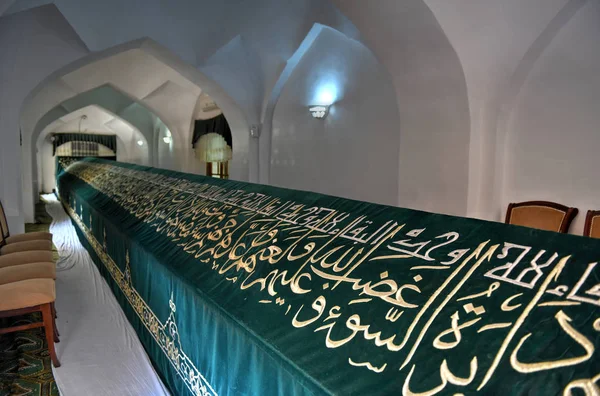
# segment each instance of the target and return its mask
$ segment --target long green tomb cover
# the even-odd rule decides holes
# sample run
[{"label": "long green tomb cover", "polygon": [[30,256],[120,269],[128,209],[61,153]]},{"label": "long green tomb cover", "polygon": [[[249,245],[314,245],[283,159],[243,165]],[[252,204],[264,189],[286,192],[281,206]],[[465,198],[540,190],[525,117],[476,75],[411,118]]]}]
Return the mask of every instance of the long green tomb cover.
[{"label": "long green tomb cover", "polygon": [[600,388],[600,359],[595,350],[600,346],[600,240],[379,205],[305,192],[205,177],[97,159],[88,159],[71,164],[58,176],[60,196],[78,230],[81,239],[115,293],[163,380],[174,394],[215,395],[454,395],[597,395]]}]

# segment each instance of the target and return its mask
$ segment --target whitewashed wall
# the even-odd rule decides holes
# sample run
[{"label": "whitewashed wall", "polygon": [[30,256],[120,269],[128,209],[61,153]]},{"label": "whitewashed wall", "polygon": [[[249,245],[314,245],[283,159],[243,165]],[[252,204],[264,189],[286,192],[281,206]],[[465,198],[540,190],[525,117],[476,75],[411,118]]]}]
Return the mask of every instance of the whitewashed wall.
[{"label": "whitewashed wall", "polygon": [[600,158],[600,3],[590,2],[581,8],[569,23],[563,27],[538,60],[525,82],[517,99],[509,122],[507,144],[505,155],[505,178],[502,200],[504,208],[508,203],[529,200],[548,200],[579,208],[580,212],[571,228],[571,233],[582,234],[586,212],[590,209],[600,210],[600,184],[598,180],[598,162]]},{"label": "whitewashed wall", "polygon": [[[424,0],[377,0],[375,5],[366,6],[365,0],[334,0],[335,4],[348,16],[361,32],[361,38],[374,53],[390,74],[397,99],[399,122],[392,124],[400,138],[398,161],[398,206],[463,216],[467,214],[467,205],[469,178],[469,152],[470,138],[469,105],[465,76],[460,59],[434,14]],[[378,90],[371,90],[369,97],[379,96]]]},{"label": "whitewashed wall", "polygon": [[[22,103],[31,90],[50,73],[77,58],[86,54],[88,50],[55,7],[43,7],[34,9],[29,12],[11,15],[0,19],[0,92],[0,138],[2,142],[0,146],[0,194],[9,222],[9,227],[13,233],[24,232],[23,202],[24,196],[21,187],[21,167],[28,167],[31,174],[34,164],[30,161],[21,163],[21,151],[19,134],[20,126],[19,117]],[[31,152],[31,144],[26,147]]]},{"label": "whitewashed wall", "polygon": [[[398,205],[432,211],[500,220],[507,202],[536,189],[509,167],[522,161],[522,154],[504,155],[506,147],[526,147],[538,138],[562,143],[566,138],[540,132],[569,118],[587,148],[595,145],[587,121],[598,98],[593,74],[581,71],[578,55],[594,66],[599,46],[593,40],[598,13],[597,0],[482,0],[478,2],[430,0],[378,0],[377,7],[365,7],[363,0],[333,0],[339,10],[326,0],[260,0],[242,3],[232,0],[219,2],[174,0],[170,2],[149,0],[143,8],[133,1],[111,0],[89,3],[83,8],[78,0],[16,0],[0,20],[0,136],[3,142],[0,175],[3,179],[0,196],[5,202],[12,226],[22,229],[22,204],[32,209],[32,188],[24,197],[18,187],[22,173],[30,184],[35,163],[26,158],[33,145],[25,140],[23,170],[18,163],[18,115],[25,96],[48,75],[76,59],[82,61],[89,48],[96,55],[141,39],[145,50],[214,97],[230,121],[234,135],[233,178],[268,183],[270,170],[274,181],[290,178],[291,168],[270,161],[278,154],[267,142],[289,150],[286,144],[298,141],[267,133],[259,139],[248,139],[248,126],[262,123],[267,132],[275,114],[277,131],[302,129],[327,143],[327,136],[318,134],[329,130],[337,134],[343,126],[347,134],[361,140],[364,126],[349,114],[346,122],[332,113],[323,125],[304,119],[306,94],[313,89],[302,82],[311,67],[320,68],[329,48],[307,51],[298,70],[293,69],[299,49],[318,24],[328,26],[366,45],[391,76],[399,120],[390,122],[400,143],[395,165]],[[542,122],[525,109],[557,105],[545,95],[568,84],[588,86],[565,92],[573,105],[555,112],[563,118],[549,117]],[[344,97],[354,89],[370,97],[381,97],[381,89],[367,89],[371,76],[367,73],[357,73],[346,83]],[[185,138],[176,140],[172,151],[181,170],[195,169],[190,144]],[[581,52],[552,63],[544,59],[557,43]],[[350,173],[336,168],[336,175],[342,174],[339,195],[356,193],[346,185]],[[308,189],[324,191],[323,182],[301,178],[298,183]],[[317,168],[335,168],[340,161],[321,154]],[[55,84],[47,94],[68,97],[69,84]],[[162,98],[153,102],[159,112],[175,106]],[[171,121],[175,132],[189,131],[188,122]],[[354,102],[342,100],[332,110],[361,107]],[[180,82],[164,86],[162,92],[181,92]],[[574,20],[581,24],[581,37],[567,31],[575,29]],[[127,81],[151,81],[118,76],[124,85]],[[531,170],[529,178],[541,177],[538,170]],[[561,69],[546,73],[551,64]],[[579,163],[579,156],[564,160]],[[354,58],[345,60],[351,70]],[[298,146],[304,156],[310,149]],[[288,82],[284,77],[286,71],[292,76]],[[56,5],[33,8],[50,2]],[[392,194],[385,193],[385,203]],[[588,196],[596,198],[594,189]]]},{"label": "whitewashed wall", "polygon": [[[55,178],[56,158],[53,154],[52,144],[49,134],[38,144],[38,153],[39,157],[38,166],[39,175],[38,186],[38,191],[45,193],[49,193],[56,188]],[[147,158],[146,150],[136,144],[135,140],[127,139],[127,142],[117,136],[117,160],[123,162],[127,162],[139,164],[143,164],[144,158]]]},{"label": "whitewashed wall", "polygon": [[[55,172],[56,158],[53,154],[53,146],[50,133],[44,133],[37,143],[38,161],[38,177],[37,190],[40,192],[49,193],[56,187],[55,178]],[[119,161],[143,165],[148,164],[148,149],[146,141],[143,146],[139,146],[137,142],[141,137],[139,132],[136,130],[129,133],[121,135],[116,137],[117,151],[117,160]],[[89,131],[86,133],[94,133],[93,130]]]},{"label": "whitewashed wall", "polygon": [[[7,62],[11,72],[24,73],[34,64],[40,75],[30,74],[32,86],[22,85],[23,97],[47,76],[88,53],[88,48],[94,51],[93,57],[99,52],[147,37],[161,44],[150,49],[158,61],[170,65],[191,82],[199,85],[216,100],[228,117],[236,141],[230,174],[233,179],[258,181],[258,162],[268,163],[268,158],[258,158],[256,147],[248,147],[248,123],[259,123],[263,98],[277,78],[281,68],[314,23],[319,19],[355,35],[356,30],[330,3],[313,0],[296,0],[284,3],[272,0],[266,0],[241,7],[237,2],[203,2],[175,1],[166,4],[157,0],[140,8],[136,2],[112,0],[97,7],[92,3],[83,8],[79,1],[67,0],[33,2],[17,1],[8,9],[0,24],[8,29],[5,36],[13,35],[28,45],[16,46],[24,53],[39,41],[47,45],[48,51],[32,50],[39,59],[22,58],[28,65],[21,65],[19,57],[2,57],[0,63]],[[27,136],[34,128],[27,128],[23,153],[24,195],[18,188],[7,194],[8,212],[17,217],[15,224],[22,230],[22,207],[26,207],[27,220],[32,221],[36,181],[33,176],[36,167],[34,145]],[[24,23],[6,24],[11,20],[25,17],[46,22],[44,36],[80,45],[79,51],[67,54],[61,51],[65,45],[49,43]],[[175,138],[173,154],[184,168],[191,154],[190,142]],[[9,111],[16,116],[23,102],[20,96],[9,93],[13,108]],[[164,119],[162,111],[173,103],[158,100],[161,108],[153,109]],[[174,136],[190,123],[183,122],[171,127]],[[16,124],[9,128],[0,128],[2,134],[18,128]],[[177,83],[163,88],[178,91]],[[21,180],[20,170],[16,168],[15,181]],[[270,9],[269,14],[261,13],[260,9]],[[235,6],[239,12],[231,13],[231,6]],[[35,8],[31,7],[49,3],[55,4]],[[18,76],[12,75],[6,79],[18,80]],[[131,76],[136,82],[143,76]],[[20,120],[28,122],[26,113]],[[49,14],[57,16],[56,20],[50,19]],[[205,34],[209,30],[219,34]]]},{"label": "whitewashed wall", "polygon": [[[287,82],[275,109],[273,128],[271,166],[271,183],[280,186],[393,205],[397,204],[399,136],[397,132],[398,116],[394,90],[389,75],[365,46],[331,29],[323,29],[310,48],[300,61]],[[334,103],[327,118],[323,120],[313,118],[308,110],[309,105],[330,103]]]}]

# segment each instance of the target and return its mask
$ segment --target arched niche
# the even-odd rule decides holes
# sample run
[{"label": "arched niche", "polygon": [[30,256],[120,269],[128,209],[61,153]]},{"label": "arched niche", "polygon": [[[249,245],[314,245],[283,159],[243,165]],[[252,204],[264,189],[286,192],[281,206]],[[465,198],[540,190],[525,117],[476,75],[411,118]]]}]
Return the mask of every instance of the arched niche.
[{"label": "arched niche", "polygon": [[[195,68],[179,59],[167,49],[148,39],[140,39],[120,46],[86,56],[52,74],[34,89],[27,98],[21,112],[23,143],[23,197],[26,219],[33,219],[33,206],[37,196],[35,189],[28,186],[35,186],[32,170],[37,168],[34,142],[41,128],[37,121],[33,124],[31,120],[41,120],[57,108],[48,108],[49,100],[41,100],[38,96],[49,96],[49,88],[54,85],[64,77],[93,64],[128,51],[136,50],[177,72],[182,78],[198,86],[213,99],[227,116],[236,142],[236,150],[230,169],[231,179],[248,180],[248,166],[247,159],[248,143],[247,124],[244,115],[231,98],[219,86]],[[164,144],[160,145],[161,134],[168,129],[172,138],[169,145],[172,161],[163,161],[163,163],[170,162],[168,168],[193,172],[195,159],[191,145],[191,131],[187,125],[170,123],[168,116],[161,114],[164,110],[159,102],[155,107],[152,96],[147,103],[137,103],[148,108],[160,121],[155,121],[153,136],[146,137],[151,147],[150,154],[151,158],[158,156],[160,150],[164,150]],[[119,88],[106,82],[103,87],[111,87],[118,92]],[[166,84],[159,89],[168,89],[173,85]],[[69,100],[77,96],[77,94],[66,98]],[[153,164],[158,165],[158,161],[154,159]],[[41,109],[47,113],[40,113]],[[126,96],[127,92],[121,92]]]},{"label": "arched niche", "polygon": [[[309,38],[310,42],[287,77],[274,109],[271,145],[270,177],[273,184],[285,187],[318,192],[366,201],[395,205],[398,200],[398,168],[399,134],[396,127],[399,123],[398,109],[395,92],[389,75],[370,50],[363,44],[329,27],[316,26]],[[308,110],[312,105],[331,105],[327,118],[315,119]]]},{"label": "arched niche", "polygon": [[76,133],[79,131],[72,129],[69,120],[78,121],[83,114],[92,114],[111,120],[107,122],[113,127],[103,129],[101,124],[92,122],[83,125],[82,133],[108,134],[116,134],[117,142],[117,160],[144,165],[150,165],[150,145],[145,135],[139,130],[137,125],[133,124],[104,108],[96,104],[89,106],[84,106],[51,121],[48,117],[57,113],[51,111],[42,120],[46,122],[37,137],[35,145],[36,151],[35,161],[37,170],[33,176],[35,193],[51,191],[54,187],[55,157],[53,153],[51,137],[55,133],[65,132]]},{"label": "arched niche", "polygon": [[463,215],[467,213],[468,190],[470,181],[469,168],[469,157],[471,141],[471,127],[469,101],[465,71],[458,55],[438,20],[424,0],[378,0],[376,6],[365,6],[364,0],[331,0],[359,30],[361,41],[365,43],[389,73],[396,95],[400,122],[394,125],[399,136],[398,176],[398,206],[454,215]]},{"label": "arched niche", "polygon": [[505,134],[506,145],[502,147],[502,184],[498,187],[500,203],[496,209],[505,213],[508,203],[532,200],[547,200],[578,208],[580,212],[572,224],[569,233],[582,235],[587,210],[600,210],[600,186],[597,182],[597,160],[600,149],[600,115],[598,104],[600,85],[598,74],[600,67],[600,51],[591,51],[590,48],[596,48],[600,34],[600,3],[587,2],[568,13],[569,18],[560,20],[559,27],[549,38],[535,59],[530,60],[531,64],[523,78],[511,105],[511,111],[499,132]]}]

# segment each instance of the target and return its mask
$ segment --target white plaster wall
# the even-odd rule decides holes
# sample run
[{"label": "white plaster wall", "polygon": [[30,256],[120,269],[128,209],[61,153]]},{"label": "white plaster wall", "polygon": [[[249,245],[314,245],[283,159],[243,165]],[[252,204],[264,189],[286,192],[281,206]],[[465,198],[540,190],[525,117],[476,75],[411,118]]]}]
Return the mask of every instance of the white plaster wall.
[{"label": "white plaster wall", "polygon": [[[243,143],[234,145],[231,178],[257,180],[258,169],[271,166],[269,155],[258,155],[257,141],[247,141],[247,124],[265,121],[260,115],[281,72],[315,21],[327,24],[366,43],[390,73],[396,93],[400,121],[394,124],[400,139],[398,162],[398,205],[432,211],[497,219],[503,205],[498,205],[494,178],[497,169],[505,169],[502,162],[498,167],[496,151],[504,146],[495,140],[496,119],[507,94],[503,91],[536,39],[563,9],[566,16],[586,0],[481,1],[476,4],[467,1],[415,0],[379,0],[376,7],[365,7],[364,0],[340,0],[334,2],[361,28],[360,36],[352,24],[327,1],[312,0],[283,2],[266,0],[251,3],[174,1],[167,4],[152,0],[141,10],[136,2],[111,0],[82,7],[76,0],[56,0],[56,4],[92,50],[99,51],[145,36],[151,37],[188,63],[189,76],[200,70],[223,87],[225,104],[240,105],[244,114],[231,124]],[[0,59],[3,81],[20,81],[24,76],[32,81],[65,63],[88,51],[58,14],[52,17],[46,7],[2,18],[0,42],[15,44]],[[0,119],[0,133],[7,134],[14,150],[16,123],[11,121],[11,114],[18,114],[19,95],[14,95],[15,83],[3,97]],[[139,75],[124,75],[115,80],[151,95],[149,82],[156,76],[146,75],[149,69],[143,68]],[[184,170],[194,169],[191,148],[185,138],[177,140],[173,151]],[[175,85],[166,85],[156,92],[152,105],[168,110],[169,104],[157,96],[165,92],[179,92],[184,82],[174,79]],[[0,194],[10,196],[9,213],[18,214],[18,188],[9,183],[10,188],[2,188]],[[17,12],[48,1],[17,1],[11,12]],[[41,16],[33,29],[25,23],[5,23],[17,18],[25,21],[28,14]],[[185,135],[188,123],[177,120],[173,131]],[[133,61],[146,57],[134,54]],[[106,30],[106,21],[110,21],[112,29]],[[290,113],[290,120],[295,124],[296,116]],[[43,43],[50,49],[34,47]],[[589,43],[590,50],[598,46],[594,43]],[[269,182],[268,176],[260,181]]]},{"label": "white plaster wall", "polygon": [[465,0],[448,1],[444,0],[424,0],[433,12],[458,55],[465,74],[468,91],[470,123],[470,143],[468,155],[469,166],[468,203],[467,214],[472,217],[501,221],[500,194],[495,178],[495,167],[503,166],[496,156],[496,144],[504,145],[503,141],[496,139],[496,129],[498,118],[506,101],[511,99],[511,79],[515,76],[515,72],[533,44],[553,18],[569,0],[480,0],[476,2]]},{"label": "white plaster wall", "polygon": [[[377,0],[375,7],[362,0],[332,0],[361,32],[361,38],[375,54],[391,75],[397,99],[399,122],[393,124],[400,139],[399,157],[396,166],[399,170],[398,193],[398,206],[463,216],[467,214],[467,203],[469,176],[469,155],[470,135],[469,106],[465,76],[459,58],[433,13],[422,0]],[[370,95],[379,95],[374,89]]]},{"label": "white plaster wall", "polygon": [[[30,204],[38,196],[38,192],[42,187],[52,190],[55,182],[54,178],[42,177],[51,173],[42,169],[42,165],[54,167],[54,162],[40,154],[47,135],[52,132],[66,132],[91,131],[95,133],[115,134],[117,138],[117,155],[119,161],[128,162],[144,165],[151,165],[155,154],[154,123],[164,124],[146,108],[112,87],[106,85],[69,98],[53,108],[41,117],[39,121],[30,121],[26,124],[35,125],[34,134],[37,142],[35,147],[37,151],[36,156],[31,159],[33,167],[37,169],[37,173],[28,176],[33,178],[36,189],[31,193],[30,184],[25,173],[23,177],[24,200],[26,204],[28,195]],[[33,217],[33,208],[24,206],[26,220]],[[143,146],[137,146],[137,140],[143,140]],[[83,115],[88,116],[85,121],[80,120]],[[44,93],[42,97],[48,98],[48,93]]]},{"label": "white plaster wall", "polygon": [[156,138],[158,153],[158,167],[165,169],[175,170],[179,170],[177,159],[174,153],[175,148],[174,145],[174,141],[172,141],[168,144],[164,142],[163,138],[167,136],[167,127],[163,124],[158,126],[157,127]]},{"label": "white plaster wall", "polygon": [[[151,113],[143,106],[137,103],[133,103],[118,114],[119,117],[125,120],[131,125],[135,125],[136,130],[129,137],[122,134],[123,143],[127,148],[129,155],[128,160],[123,162],[130,162],[142,165],[151,165],[152,156],[150,152],[155,147],[153,143],[154,135],[154,123],[157,121],[155,116]],[[144,140],[144,145],[140,147],[137,143],[138,140]],[[117,152],[118,157],[121,153]],[[121,161],[121,157],[117,160]]]},{"label": "white plaster wall", "polygon": [[130,139],[125,140],[117,135],[117,161],[124,162],[128,162],[143,165],[148,165],[144,161],[148,156],[148,152],[147,147],[141,147],[137,145],[135,136],[130,137]]},{"label": "white plaster wall", "polygon": [[55,180],[55,173],[56,167],[55,158],[53,155],[53,145],[48,134],[38,146],[38,154],[40,157],[40,161],[38,161],[39,173],[41,187],[41,191],[45,193],[52,192],[56,185]]},{"label": "white plaster wall", "polygon": [[[58,72],[57,76],[37,88],[34,95],[29,96],[21,116],[21,121],[24,126],[24,139],[26,144],[28,135],[33,135],[33,141],[41,127],[36,123],[40,116],[47,122],[51,121],[81,107],[98,103],[131,123],[138,124],[150,145],[150,159],[155,167],[154,157],[157,153],[158,143],[154,135],[153,124],[165,125],[157,116],[164,118],[172,133],[174,142],[169,153],[173,158],[169,161],[171,169],[186,170],[186,162],[192,155],[190,131],[192,113],[200,88],[188,80],[190,66],[173,63],[172,55],[165,54],[163,49],[148,40],[138,40],[123,47],[123,54],[111,49],[107,51],[108,55],[119,59],[105,59],[97,63],[75,62],[79,69],[70,63],[65,72]],[[30,201],[25,203],[25,214],[28,219],[33,217],[33,201],[38,195],[28,187],[37,175],[24,173],[23,184],[25,195]],[[247,156],[237,155],[237,161],[242,164],[237,173],[231,172],[233,178],[244,179],[243,160]],[[232,129],[240,130],[240,120],[244,118],[234,111],[227,113],[233,116]],[[154,78],[150,87],[142,78],[149,74]],[[148,158],[141,159],[136,158],[134,162],[151,164]],[[186,78],[167,64],[175,65],[178,70],[184,70]],[[98,84],[103,84],[95,90],[79,92]],[[58,98],[53,97],[54,88],[70,87],[58,90]],[[59,109],[54,108],[44,115],[43,111],[48,111],[52,104],[59,105]],[[238,149],[244,150],[244,144],[237,144]],[[36,167],[34,154],[32,168]],[[24,162],[30,161],[25,154]],[[90,56],[96,59],[98,53]],[[242,137],[247,139],[245,130]],[[113,87],[116,82],[120,87]],[[165,78],[171,79],[165,82]]]},{"label": "white plaster wall", "polygon": [[[139,136],[139,132],[126,139],[122,139],[121,137],[117,137],[117,161],[130,163],[140,165],[148,165],[148,160],[149,156],[148,149],[148,142]],[[138,145],[138,140],[143,140],[144,142],[143,146]]]},{"label": "white plaster wall", "polygon": [[[318,0],[292,0],[284,2],[277,0],[258,0],[253,2],[223,1],[218,2],[200,1],[194,2],[177,0],[166,3],[158,0],[147,0],[141,8],[137,1],[106,0],[101,4],[89,3],[83,8],[78,0],[54,0],[56,4],[92,51],[99,51],[147,36],[164,46],[182,61],[192,66],[189,74],[195,83],[198,79],[198,69],[204,72],[204,80],[213,79],[198,85],[217,100],[219,105],[229,117],[234,139],[243,141],[236,147],[248,150],[236,156],[231,165],[231,177],[242,180],[258,180],[258,144],[247,141],[248,125],[259,121],[261,109],[268,89],[274,84],[283,66],[315,22],[327,23],[351,35],[357,35],[356,29],[330,2]],[[50,1],[44,0],[18,1],[7,12],[18,12]],[[190,151],[177,146],[176,154],[186,157]],[[268,157],[259,160],[268,165]],[[239,117],[239,108],[244,114]],[[107,30],[107,23],[112,27]],[[215,91],[215,83],[219,85]]]},{"label": "white plaster wall", "polygon": [[[376,7],[365,7],[365,0],[334,0],[344,16],[327,1],[315,0],[258,0],[254,2],[160,1],[150,0],[142,7],[135,1],[110,0],[82,5],[76,0],[58,0],[54,2],[64,14],[68,22],[52,7],[29,9],[48,0],[19,0],[0,21],[0,136],[3,140],[0,163],[0,197],[5,201],[11,222],[20,228],[20,165],[14,161],[18,148],[18,115],[23,96],[39,81],[53,71],[88,52],[67,23],[72,23],[88,46],[97,52],[146,36],[166,47],[151,54],[162,62],[169,63],[189,81],[198,81],[197,71],[203,71],[209,88],[222,87],[219,103],[228,116],[227,108],[242,109],[231,122],[234,138],[234,161],[231,168],[231,178],[256,181],[259,169],[270,168],[271,150],[259,154],[257,140],[248,141],[247,124],[271,121],[261,117],[272,90],[295,51],[315,22],[326,24],[366,43],[391,75],[397,98],[400,121],[394,124],[401,141],[398,162],[398,205],[445,213],[500,219],[506,203],[496,201],[505,194],[498,187],[497,172],[505,169],[504,140],[497,138],[497,122],[504,109],[518,105],[511,119],[509,135],[529,133],[528,123],[534,123],[520,109],[545,100],[529,92],[535,77],[528,77],[526,86],[520,83],[533,63],[532,76],[539,72],[535,52],[549,43],[554,46],[553,35],[567,23],[572,14],[585,5],[590,18],[597,18],[595,0],[482,0],[478,2],[433,0],[378,0]],[[185,138],[178,140],[173,152],[184,169],[194,169],[191,148]],[[119,75],[117,81],[135,86],[146,94],[153,76],[144,75]],[[281,114],[278,122],[307,127],[291,109]],[[570,44],[584,52],[596,53],[597,41],[574,41]],[[69,95],[71,91],[67,83],[54,86],[49,97]],[[568,75],[566,65],[557,79],[578,81],[577,76]],[[177,86],[167,85],[157,92],[179,92]],[[167,109],[162,98],[155,98],[154,105]],[[180,129],[185,132],[186,122],[173,121]],[[30,201],[35,194],[25,186],[29,194],[22,198]],[[350,17],[360,30],[360,35],[346,17]],[[555,82],[549,79],[545,83],[550,89]],[[175,84],[183,86],[184,82],[174,78]],[[514,180],[514,172],[505,178]],[[269,182],[268,174],[260,182]],[[586,103],[576,109],[586,109]],[[24,167],[36,167],[25,162]]]},{"label": "white plaster wall", "polygon": [[[55,180],[56,158],[53,154],[52,142],[50,139],[52,135],[48,133],[41,137],[37,145],[38,159],[37,163],[38,167],[38,190],[47,193],[51,192],[56,186]],[[126,162],[143,165],[147,165],[148,161],[148,151],[146,145],[142,146],[137,145],[137,140],[143,138],[138,131],[134,131],[124,136],[117,136],[116,142],[117,144],[117,161]]]},{"label": "white plaster wall", "polygon": [[[4,80],[17,82],[24,95],[17,95],[10,90],[2,92],[9,98],[10,105],[0,107],[1,134],[14,134],[18,127],[17,118],[25,95],[45,77],[88,53],[87,47],[95,52],[101,51],[146,37],[158,42],[163,48],[152,48],[153,56],[177,69],[188,80],[200,86],[214,97],[227,115],[236,141],[229,175],[234,179],[258,181],[259,162],[268,167],[269,157],[258,157],[258,142],[248,142],[248,124],[259,122],[262,107],[269,91],[289,57],[315,22],[327,23],[351,35],[357,35],[356,29],[331,3],[318,0],[296,0],[285,2],[270,0],[248,3],[240,3],[236,1],[208,2],[175,1],[167,3],[157,0],[148,0],[142,8],[137,1],[108,0],[97,4],[92,2],[83,7],[78,0],[33,1],[15,1],[2,19],[3,39],[9,51],[2,51],[1,67],[11,72]],[[28,210],[28,221],[32,221],[35,192],[31,186],[38,185],[33,177],[36,168],[35,141],[26,141],[24,145],[23,172],[18,168],[11,172],[12,186],[10,190],[3,188],[2,195],[7,195],[9,216],[15,217],[15,232],[22,229],[22,198]],[[172,152],[181,166],[185,166],[192,152],[185,139],[177,139]],[[20,18],[33,20],[41,29],[32,28],[25,23],[6,23]],[[24,174],[24,194],[20,192],[18,184]],[[15,117],[14,121],[6,121],[5,111]],[[31,84],[22,84],[22,75],[31,80]],[[53,2],[58,9],[53,6],[34,7]],[[161,109],[154,109],[162,119]],[[174,136],[181,131],[173,127]],[[69,22],[75,28],[77,35],[72,31]],[[65,52],[70,45],[74,51]],[[3,161],[10,161],[5,155]]]},{"label": "white plaster wall", "polygon": [[[389,75],[365,46],[332,29],[324,29],[301,60],[284,87],[276,107],[273,122],[271,166],[271,182],[276,185],[368,201],[393,205],[397,203],[398,181],[398,114],[394,91]],[[327,118],[323,120],[313,118],[307,109],[310,104],[322,104],[322,92],[330,92],[335,101]]]},{"label": "white plaster wall", "polygon": [[600,210],[600,184],[598,180],[598,162],[600,152],[600,3],[590,1],[585,7],[581,8],[568,24],[563,27],[535,64],[519,94],[510,118],[507,147],[505,152],[506,174],[503,191],[502,207],[506,209],[507,203],[529,200],[548,200],[579,208],[580,212],[571,228],[571,233],[582,234],[587,209]]},{"label": "white plaster wall", "polygon": [[[21,164],[19,136],[19,117],[21,104],[29,92],[48,74],[69,62],[87,53],[85,46],[56,9],[52,7],[43,7],[26,12],[0,18],[0,92],[0,136],[2,143],[0,147],[0,195],[6,211],[11,232],[16,233],[24,231],[23,203],[23,194],[21,188],[21,167],[33,167],[32,162]],[[31,145],[26,148],[31,151]]]},{"label": "white plaster wall", "polygon": [[[117,104],[122,96],[115,95],[112,101],[105,99],[101,101],[94,94],[99,92],[105,94],[109,91],[101,88],[69,99],[46,114],[38,124],[35,129],[42,129],[37,138],[35,164],[37,171],[33,176],[37,188],[36,195],[41,191],[50,191],[55,188],[55,158],[52,154],[52,143],[50,139],[52,133],[87,133],[117,135],[117,160],[143,165],[148,165],[150,161],[150,150],[148,142],[152,140],[154,116],[143,107],[135,103],[121,101],[122,109]],[[118,116],[101,106],[107,102],[113,105],[113,110],[118,111],[122,114]],[[89,96],[95,97],[99,103],[90,105],[94,100],[90,100]],[[138,140],[144,141],[142,146],[137,145]],[[45,123],[57,117],[59,117],[48,124]],[[150,136],[151,140],[147,139],[146,135]],[[85,121],[80,117],[86,116]],[[24,187],[29,186],[24,182]]]}]

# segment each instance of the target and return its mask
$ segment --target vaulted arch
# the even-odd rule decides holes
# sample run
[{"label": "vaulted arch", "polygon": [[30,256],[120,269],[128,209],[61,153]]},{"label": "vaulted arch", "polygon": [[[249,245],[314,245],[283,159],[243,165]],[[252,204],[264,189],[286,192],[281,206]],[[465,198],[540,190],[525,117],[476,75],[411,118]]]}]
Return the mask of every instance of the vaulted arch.
[{"label": "vaulted arch", "polygon": [[[44,82],[64,73],[63,67],[79,68],[92,61],[109,55],[103,51],[122,51],[121,46],[135,46],[175,70],[210,94],[226,114],[233,132],[239,131],[245,138],[235,145],[234,162],[230,169],[231,176],[240,179],[258,181],[258,141],[248,141],[249,124],[259,123],[262,106],[261,100],[275,83],[279,69],[293,53],[310,28],[318,20],[351,36],[358,36],[357,30],[331,3],[318,0],[296,1],[283,3],[275,0],[262,0],[258,3],[240,3],[235,1],[213,2],[165,2],[153,0],[140,7],[133,2],[114,0],[82,8],[79,2],[71,0],[42,0],[33,2],[17,1],[7,8],[2,18],[3,36],[10,40],[11,34],[16,35],[24,42],[18,48],[25,57],[12,56],[13,67],[24,72],[29,61],[36,64],[36,73],[29,73],[28,78],[37,85],[40,91],[54,91],[63,101],[69,94],[69,84],[59,84],[54,87],[44,86]],[[20,189],[9,188],[21,179],[19,168],[13,178],[6,178],[1,195],[7,202],[7,211],[16,230],[22,229],[22,207],[23,197],[28,208],[34,206],[27,194],[23,196]],[[23,84],[17,88],[24,98],[12,94],[11,101],[14,106],[1,107],[14,114],[7,119],[2,109],[2,119],[7,121],[3,130],[15,132],[19,127],[17,119],[23,124],[36,122],[35,117],[29,117],[24,96],[34,90],[29,99],[37,96],[35,86]],[[32,174],[30,158],[24,158],[22,169],[24,175]],[[35,30],[34,24],[44,30],[46,38],[40,44],[41,36],[30,36]],[[18,144],[18,136],[13,136],[7,145],[13,153]],[[190,158],[191,147],[184,147],[178,158]],[[24,137],[24,152],[27,157],[31,149],[30,139]],[[249,96],[252,100],[246,101],[248,83],[257,91]],[[52,54],[44,53],[45,48],[52,49]],[[270,13],[261,13],[261,9],[269,9]],[[238,12],[230,13],[231,7],[235,7]],[[53,56],[52,63],[44,60]],[[168,123],[168,117],[160,115]],[[110,29],[105,28],[110,20]],[[176,88],[169,85],[166,90]]]},{"label": "vaulted arch", "polygon": [[36,154],[35,158],[34,191],[38,192],[43,191],[48,192],[55,188],[54,169],[54,157],[51,139],[53,133],[87,133],[115,135],[117,140],[117,160],[142,164],[149,164],[152,150],[150,142],[142,131],[147,125],[138,118],[129,120],[125,119],[97,103],[87,104],[84,99],[76,103],[72,99],[70,102],[52,109],[38,124],[39,129],[36,134],[35,142]]},{"label": "vaulted arch", "polygon": [[[268,156],[261,154],[261,166],[270,170],[269,181],[273,184],[294,189],[309,190],[367,201],[395,205],[398,200],[399,171],[397,166],[400,135],[397,127],[399,123],[398,106],[390,75],[373,54],[363,43],[329,27],[316,24],[282,74],[271,97],[273,109],[272,118],[267,113],[266,122],[272,121],[271,136],[261,136],[261,143],[270,148]],[[324,119],[314,119],[307,110],[313,105],[331,105],[328,116]]]},{"label": "vaulted arch", "polygon": [[[158,161],[160,145],[156,144],[157,139],[146,135],[150,145],[150,159],[155,165],[180,170],[194,171],[194,158],[191,148],[191,140],[194,109],[199,95],[205,93],[215,100],[228,119],[234,136],[236,150],[231,167],[232,178],[247,180],[248,170],[246,162],[248,142],[246,117],[233,100],[215,83],[196,69],[181,62],[166,49],[148,39],[140,39],[78,60],[53,73],[35,88],[27,97],[21,111],[22,134],[24,143],[23,160],[26,215],[32,214],[36,191],[28,188],[30,184],[35,185],[32,176],[36,167],[35,142],[44,122],[61,112],[61,107],[68,107],[80,102],[84,105],[99,104],[126,118],[135,118],[144,113],[144,107],[153,117],[154,129],[160,129],[162,123],[173,135],[173,161]],[[127,68],[133,68],[139,76],[127,74]],[[60,106],[55,103],[62,99]]]},{"label": "vaulted arch", "polygon": [[471,142],[470,132],[471,128],[469,102],[465,72],[460,58],[435,14],[423,0],[377,0],[377,6],[366,6],[363,0],[332,0],[359,30],[361,39],[372,51],[389,72],[396,92],[400,121],[396,127],[400,137],[398,199],[398,206],[457,215],[466,215],[469,179],[469,153]]}]

